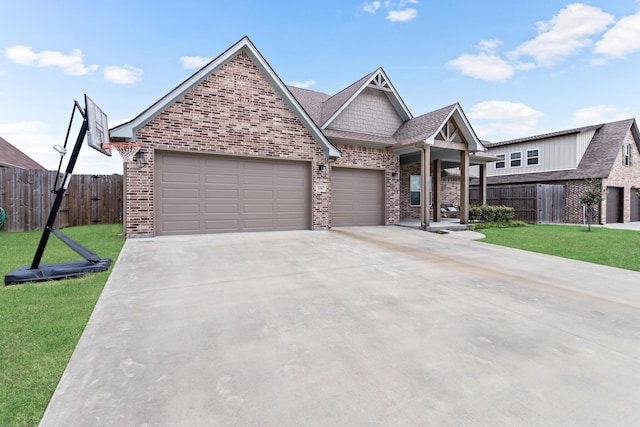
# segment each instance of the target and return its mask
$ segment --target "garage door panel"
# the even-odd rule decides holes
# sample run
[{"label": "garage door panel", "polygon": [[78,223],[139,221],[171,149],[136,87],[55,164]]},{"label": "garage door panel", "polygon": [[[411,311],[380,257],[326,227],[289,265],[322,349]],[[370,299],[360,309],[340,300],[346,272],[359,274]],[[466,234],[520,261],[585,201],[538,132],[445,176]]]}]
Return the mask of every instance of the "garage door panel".
[{"label": "garage door panel", "polygon": [[[211,219],[209,220],[205,220],[203,224],[206,230],[216,230],[216,232],[232,232],[236,231],[239,227],[239,221],[231,219],[223,219],[219,220]],[[194,233],[202,233],[198,231]]]},{"label": "garage door panel", "polygon": [[272,186],[274,182],[272,176],[260,175],[245,175],[243,181],[245,185],[253,185]]},{"label": "garage door panel", "polygon": [[384,171],[376,170],[341,168],[332,168],[331,222],[333,226],[384,225]]},{"label": "garage door panel", "polygon": [[189,233],[189,234],[197,232],[199,228],[199,221],[192,221],[184,220],[174,221],[166,220],[161,223],[163,228],[167,234],[174,233],[181,233],[179,234]]},{"label": "garage door panel", "polygon": [[168,187],[161,190],[163,198],[168,200],[173,199],[191,199],[198,198],[200,194],[199,188],[180,188]]},{"label": "garage door panel", "polygon": [[198,183],[200,178],[198,174],[188,173],[162,173],[162,181],[166,183]]},{"label": "garage door panel", "polygon": [[232,187],[230,188],[207,188],[204,192],[206,200],[216,200],[223,199],[238,200],[239,196],[239,189]]},{"label": "garage door panel", "polygon": [[205,183],[213,185],[231,185],[236,186],[239,181],[238,175],[215,173],[217,174],[207,173],[205,176]]},{"label": "garage door panel", "polygon": [[205,214],[238,214],[239,210],[239,207],[237,203],[205,203]]},{"label": "garage door panel", "polygon": [[310,163],[291,161],[225,157],[212,155],[159,152],[157,156],[155,176],[157,176],[155,193],[156,231],[157,235],[245,231],[309,229],[311,221],[311,182]]},{"label": "garage door panel", "polygon": [[162,213],[168,215],[176,215],[198,214],[200,210],[200,206],[197,204],[181,204],[183,203],[175,204],[171,204],[167,203],[161,207]]}]

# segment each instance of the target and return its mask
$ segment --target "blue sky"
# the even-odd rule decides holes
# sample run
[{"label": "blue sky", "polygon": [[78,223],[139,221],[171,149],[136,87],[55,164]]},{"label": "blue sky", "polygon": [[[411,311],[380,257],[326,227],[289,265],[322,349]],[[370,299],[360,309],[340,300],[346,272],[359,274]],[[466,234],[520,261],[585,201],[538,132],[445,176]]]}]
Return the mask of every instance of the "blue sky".
[{"label": "blue sky", "polygon": [[[283,81],[332,95],[381,65],[415,117],[458,101],[480,137],[493,142],[632,117],[640,117],[638,74],[640,67],[640,0],[605,0],[573,2],[551,0],[526,2],[458,0],[338,1],[307,2],[303,1],[126,1],[93,2],[69,0],[57,2],[23,0],[2,5],[3,24],[0,28],[0,135],[47,168],[56,170],[59,158],[51,145],[63,143],[74,99],[81,101],[85,92],[107,113],[111,127],[134,117],[196,71],[209,58],[214,58],[247,34]],[[84,146],[75,173],[122,173],[121,160],[116,153],[110,158]]]}]

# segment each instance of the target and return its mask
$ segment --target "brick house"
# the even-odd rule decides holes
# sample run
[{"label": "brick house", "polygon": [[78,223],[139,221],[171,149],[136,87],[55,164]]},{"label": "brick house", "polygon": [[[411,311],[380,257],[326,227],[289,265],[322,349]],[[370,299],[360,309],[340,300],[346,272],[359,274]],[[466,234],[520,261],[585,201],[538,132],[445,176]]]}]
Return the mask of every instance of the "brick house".
[{"label": "brick house", "polygon": [[602,201],[597,210],[595,220],[601,223],[640,221],[640,201],[637,190],[640,186],[640,135],[635,118],[577,128],[496,143],[486,143],[488,153],[501,159],[488,167],[486,174],[488,190],[533,184],[561,187],[562,193],[557,202],[564,211],[559,222],[580,223],[584,221],[584,210],[577,199],[586,186],[586,179],[600,180],[602,190]]},{"label": "brick house", "polygon": [[[141,154],[137,162],[125,164],[126,190],[126,235],[145,236],[243,231],[321,229],[337,226],[398,224],[400,220],[418,214],[424,230],[440,218],[438,208],[431,212],[430,205],[439,206],[441,170],[446,167],[458,167],[465,172],[458,191],[462,209],[460,220],[464,224],[468,217],[468,171],[472,164],[484,169],[491,158],[483,154],[485,148],[475,134],[458,103],[414,118],[381,68],[375,70],[333,96],[313,91],[286,86],[248,38],[246,36],[130,121],[111,129],[111,140],[141,143]],[[421,203],[429,197],[431,203]]]}]

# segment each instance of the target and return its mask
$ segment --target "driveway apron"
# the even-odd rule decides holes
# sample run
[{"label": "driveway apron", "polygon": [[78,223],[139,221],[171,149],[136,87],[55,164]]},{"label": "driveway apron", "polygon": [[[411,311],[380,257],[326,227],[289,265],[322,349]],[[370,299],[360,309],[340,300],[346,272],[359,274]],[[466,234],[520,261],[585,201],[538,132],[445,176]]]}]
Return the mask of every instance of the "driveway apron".
[{"label": "driveway apron", "polygon": [[382,226],[311,231],[224,234],[127,240],[120,256],[42,420],[41,426],[547,426],[640,426],[640,273],[485,244],[469,239],[471,231],[439,235],[400,227]]}]

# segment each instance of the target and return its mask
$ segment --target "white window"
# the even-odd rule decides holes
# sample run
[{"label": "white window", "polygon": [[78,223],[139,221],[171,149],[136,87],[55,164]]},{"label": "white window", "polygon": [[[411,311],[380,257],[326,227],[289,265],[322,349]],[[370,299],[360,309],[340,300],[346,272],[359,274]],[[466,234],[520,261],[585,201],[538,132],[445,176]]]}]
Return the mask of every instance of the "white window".
[{"label": "white window", "polygon": [[527,150],[527,166],[538,165],[539,163],[539,150],[537,149],[533,149],[531,150]]},{"label": "white window", "polygon": [[420,195],[421,197],[421,179],[420,175],[410,175],[410,206],[420,206],[421,204]]},{"label": "white window", "polygon": [[630,144],[623,144],[623,163],[626,167],[631,165],[631,148]]},{"label": "white window", "polygon": [[514,152],[510,153],[510,167],[520,167],[522,164],[522,152]]},{"label": "white window", "polygon": [[495,169],[500,169],[505,168],[505,159],[506,155],[504,154],[498,154],[495,156],[499,158],[502,159],[496,162],[495,163]]}]

